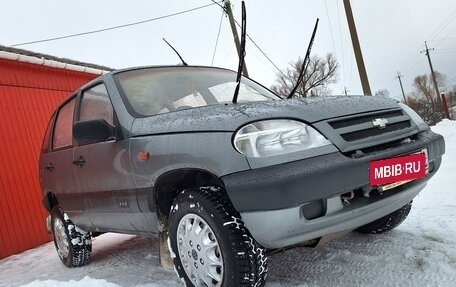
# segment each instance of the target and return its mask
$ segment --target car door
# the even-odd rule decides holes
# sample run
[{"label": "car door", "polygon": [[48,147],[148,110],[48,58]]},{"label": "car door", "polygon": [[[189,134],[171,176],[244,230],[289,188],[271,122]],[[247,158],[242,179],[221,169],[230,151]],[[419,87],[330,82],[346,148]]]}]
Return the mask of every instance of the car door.
[{"label": "car door", "polygon": [[72,96],[57,110],[55,122],[51,121],[51,125],[48,129],[50,140],[50,151],[42,153],[40,160],[40,172],[45,192],[50,192],[56,195],[59,206],[73,218],[77,220],[82,212],[79,190],[75,177],[73,165],[73,149],[74,147],[72,133],[76,96]]},{"label": "car door", "polygon": [[[119,135],[117,139],[113,138],[91,143],[84,142],[79,144],[76,140],[73,157],[75,175],[83,198],[82,202],[85,214],[91,221],[93,226],[103,231],[111,231],[126,232],[135,228],[135,215],[140,212],[137,203],[135,185],[131,172],[129,157],[129,140],[123,140]],[[81,122],[90,120],[101,119],[113,127],[118,126],[117,119],[106,88],[102,82],[82,91],[77,107],[77,121]]]}]

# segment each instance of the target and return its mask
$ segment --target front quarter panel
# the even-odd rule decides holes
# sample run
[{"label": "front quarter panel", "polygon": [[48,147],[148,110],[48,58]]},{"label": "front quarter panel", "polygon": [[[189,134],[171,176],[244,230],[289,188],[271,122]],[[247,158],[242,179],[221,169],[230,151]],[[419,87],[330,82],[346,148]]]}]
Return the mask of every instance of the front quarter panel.
[{"label": "front quarter panel", "polygon": [[[229,174],[250,169],[247,161],[245,157],[233,149],[231,142],[232,136],[232,132],[200,132],[196,133],[183,133],[156,135],[131,138],[131,148],[132,168],[138,188],[154,186],[155,180],[161,175],[169,171],[174,170],[188,168],[202,169],[210,172],[219,177]],[[138,157],[140,152],[149,153],[149,158],[145,160]]]}]

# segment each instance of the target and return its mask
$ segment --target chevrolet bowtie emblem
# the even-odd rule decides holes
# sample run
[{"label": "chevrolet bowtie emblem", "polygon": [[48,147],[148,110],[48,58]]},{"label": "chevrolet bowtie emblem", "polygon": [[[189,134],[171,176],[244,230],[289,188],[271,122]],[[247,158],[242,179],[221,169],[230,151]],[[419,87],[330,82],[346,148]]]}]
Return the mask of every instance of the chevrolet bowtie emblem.
[{"label": "chevrolet bowtie emblem", "polygon": [[378,127],[380,129],[384,129],[388,123],[388,119],[384,118],[378,118],[374,120],[373,119],[372,123],[374,127]]}]

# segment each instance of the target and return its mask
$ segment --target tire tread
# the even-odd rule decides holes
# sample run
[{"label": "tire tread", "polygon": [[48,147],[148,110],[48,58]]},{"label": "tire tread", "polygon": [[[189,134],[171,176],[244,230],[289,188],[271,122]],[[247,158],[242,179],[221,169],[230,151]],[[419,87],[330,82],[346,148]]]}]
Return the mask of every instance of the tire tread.
[{"label": "tire tread", "polygon": [[[239,213],[234,207],[226,194],[222,188],[217,186],[201,186],[181,192],[176,198],[172,207],[170,217],[172,217],[176,206],[190,198],[194,198],[205,202],[210,206],[214,206],[215,217],[222,222],[224,229],[228,235],[229,241],[235,257],[235,262],[238,272],[236,281],[238,286],[247,287],[259,287],[264,286],[267,275],[267,258],[265,254],[265,249],[258,244],[253,238],[244,224]],[[181,261],[174,257],[175,265]],[[174,254],[178,254],[177,250],[173,250]],[[221,286],[229,286],[225,284]],[[184,273],[186,271],[180,270]]]},{"label": "tire tread", "polygon": [[[64,211],[60,207],[56,207],[52,214],[53,218],[59,217],[63,223],[66,230],[66,233],[69,239],[68,241],[69,245],[69,254],[67,258],[63,258],[59,256],[62,262],[68,267],[79,267],[87,264],[90,260],[92,249],[91,236],[90,232],[86,232],[75,225]],[[55,245],[57,249],[56,239],[53,235]],[[76,244],[72,242],[80,243],[81,244]],[[52,222],[55,220],[52,218]]]},{"label": "tire tread", "polygon": [[412,201],[407,204],[399,209],[377,220],[355,229],[356,232],[364,234],[379,234],[387,232],[395,228],[401,224],[407,217],[411,209]]}]

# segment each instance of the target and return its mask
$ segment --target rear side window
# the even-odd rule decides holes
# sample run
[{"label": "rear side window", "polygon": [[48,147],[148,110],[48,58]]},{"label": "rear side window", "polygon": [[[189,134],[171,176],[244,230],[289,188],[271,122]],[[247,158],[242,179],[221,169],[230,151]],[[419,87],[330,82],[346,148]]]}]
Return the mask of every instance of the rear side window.
[{"label": "rear side window", "polygon": [[89,89],[83,92],[81,100],[79,116],[79,120],[81,121],[97,119],[104,119],[108,123],[114,126],[114,113],[112,105],[109,98],[107,90],[104,84],[100,84]]},{"label": "rear side window", "polygon": [[58,149],[70,146],[72,146],[72,130],[74,110],[75,102],[75,98],[68,102],[63,106],[59,110],[56,121],[53,136],[53,149]]},{"label": "rear side window", "polygon": [[45,153],[49,152],[50,147],[50,143],[52,127],[54,123],[55,115],[55,113],[54,113],[49,121],[43,140],[41,150],[44,154]]}]

